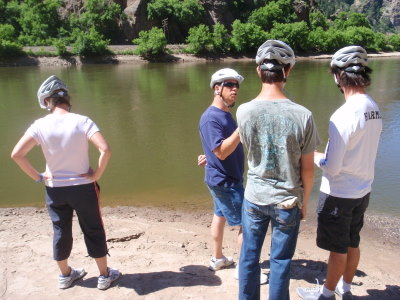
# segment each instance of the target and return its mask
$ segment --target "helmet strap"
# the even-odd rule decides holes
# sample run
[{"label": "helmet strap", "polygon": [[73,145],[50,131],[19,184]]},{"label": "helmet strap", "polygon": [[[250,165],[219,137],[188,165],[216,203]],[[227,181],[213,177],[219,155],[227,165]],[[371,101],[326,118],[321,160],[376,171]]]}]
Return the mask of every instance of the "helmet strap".
[{"label": "helmet strap", "polygon": [[233,108],[235,106],[235,102],[231,103],[233,104],[228,104],[223,98],[221,95],[220,97],[224,105],[229,108]]},{"label": "helmet strap", "polygon": [[231,103],[233,104],[228,104],[224,99],[222,95],[222,91],[224,87],[222,83],[221,92],[216,92],[217,95],[219,95],[221,100],[226,107],[231,108],[235,106],[235,102]]}]

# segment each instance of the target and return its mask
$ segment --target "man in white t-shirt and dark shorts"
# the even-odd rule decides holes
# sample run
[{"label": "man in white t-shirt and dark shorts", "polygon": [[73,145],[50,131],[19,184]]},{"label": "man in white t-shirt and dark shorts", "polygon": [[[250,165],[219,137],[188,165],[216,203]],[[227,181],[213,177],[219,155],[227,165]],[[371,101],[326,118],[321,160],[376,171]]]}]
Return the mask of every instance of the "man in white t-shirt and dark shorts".
[{"label": "man in white t-shirt and dark shorts", "polygon": [[315,152],[315,164],[322,169],[323,173],[320,190],[319,203],[317,208],[318,218],[317,241],[318,247],[330,251],[326,280],[323,286],[315,288],[298,288],[297,292],[302,299],[311,300],[335,299],[335,293],[345,300],[353,299],[350,287],[360,259],[360,232],[363,225],[364,214],[368,206],[372,184],[374,177],[374,168],[382,126],[381,114],[378,106],[372,98],[365,93],[365,89],[370,83],[369,74],[372,70],[367,66],[368,60],[366,51],[361,46],[348,46],[337,51],[332,58],[331,65],[331,72],[336,83],[344,95],[346,102],[331,116],[329,126],[329,140],[325,153]]}]

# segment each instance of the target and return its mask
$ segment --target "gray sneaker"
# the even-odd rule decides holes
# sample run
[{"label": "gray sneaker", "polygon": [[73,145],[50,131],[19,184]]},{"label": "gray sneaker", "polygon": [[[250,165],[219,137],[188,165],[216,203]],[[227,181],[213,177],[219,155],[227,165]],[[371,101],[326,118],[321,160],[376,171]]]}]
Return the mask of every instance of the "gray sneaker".
[{"label": "gray sneaker", "polygon": [[97,288],[101,290],[105,290],[109,288],[113,282],[120,278],[121,274],[117,269],[108,268],[108,277],[101,275],[98,277],[98,281]]},{"label": "gray sneaker", "polygon": [[318,284],[317,287],[311,288],[297,288],[297,293],[300,297],[301,299],[308,300],[335,300],[335,296],[327,297],[323,296],[322,291],[321,293],[321,288]]},{"label": "gray sneaker", "polygon": [[71,270],[70,275],[67,276],[59,275],[58,280],[58,287],[61,289],[66,289],[70,287],[75,281],[80,279],[84,277],[87,273],[83,268],[77,269],[75,269],[71,267]]},{"label": "gray sneaker", "polygon": [[340,297],[342,297],[339,299],[346,300],[353,300],[353,296],[351,291],[348,291],[344,293],[341,293],[338,289],[337,287],[335,290],[335,293]]}]

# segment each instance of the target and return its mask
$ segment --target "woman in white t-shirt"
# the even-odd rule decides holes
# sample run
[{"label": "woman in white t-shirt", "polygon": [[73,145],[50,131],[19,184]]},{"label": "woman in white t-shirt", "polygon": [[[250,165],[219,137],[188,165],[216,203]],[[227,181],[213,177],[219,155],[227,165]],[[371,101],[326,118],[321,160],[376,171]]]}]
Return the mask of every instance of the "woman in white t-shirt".
[{"label": "woman in white t-shirt", "polygon": [[[87,117],[70,112],[71,106],[67,86],[56,76],[52,75],[42,83],[37,94],[40,107],[48,110],[50,114],[35,121],[29,128],[13,149],[11,156],[21,169],[36,182],[44,182],[46,187],[46,203],[50,217],[53,223],[54,236],[53,241],[53,255],[61,272],[58,278],[58,286],[62,289],[68,288],[77,280],[84,277],[87,273],[83,268],[73,268],[69,266],[68,261],[72,248],[72,220],[74,210],[77,216],[83,233],[88,254],[95,259],[100,273],[97,288],[106,289],[122,275],[118,270],[109,268],[107,264],[107,256],[108,252],[105,232],[100,210],[98,181],[105,170],[111,155],[110,147],[94,122]],[[27,155],[35,145],[40,145],[46,161],[46,169],[44,173],[37,172],[28,159]],[[100,152],[97,169],[91,170],[89,163],[89,140]]]}]

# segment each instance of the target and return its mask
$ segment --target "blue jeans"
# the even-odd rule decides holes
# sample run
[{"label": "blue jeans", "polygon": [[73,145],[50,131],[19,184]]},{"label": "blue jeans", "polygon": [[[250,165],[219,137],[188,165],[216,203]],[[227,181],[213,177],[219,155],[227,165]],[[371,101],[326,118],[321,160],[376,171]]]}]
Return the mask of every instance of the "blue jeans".
[{"label": "blue jeans", "polygon": [[270,300],[286,300],[290,299],[289,291],[290,271],[291,261],[295,251],[300,222],[300,211],[297,206],[290,209],[280,209],[275,205],[268,205],[264,206],[253,204],[244,198],[242,216],[243,243],[240,255],[239,266],[239,300],[260,299],[260,270],[259,263],[261,251],[270,221],[271,222],[272,230],[270,253],[269,299]]}]

